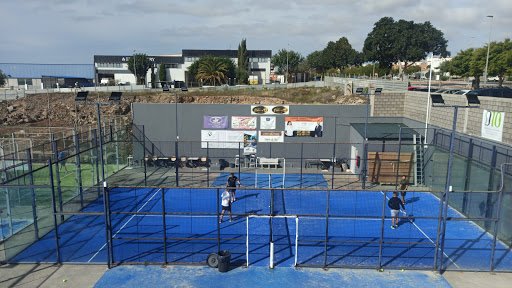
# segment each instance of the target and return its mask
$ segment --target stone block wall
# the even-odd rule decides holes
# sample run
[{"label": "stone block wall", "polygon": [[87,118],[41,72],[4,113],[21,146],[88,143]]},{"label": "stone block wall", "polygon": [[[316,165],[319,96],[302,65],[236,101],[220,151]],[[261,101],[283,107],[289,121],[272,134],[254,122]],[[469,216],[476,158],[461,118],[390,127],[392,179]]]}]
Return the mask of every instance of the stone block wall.
[{"label": "stone block wall", "polygon": [[[424,123],[426,119],[427,107],[427,99],[428,93],[424,92],[419,92],[409,91],[405,93],[375,95],[371,102],[372,108],[372,116],[379,117],[403,117],[419,121]],[[458,112],[457,123],[457,132],[480,137],[483,118],[483,109],[505,113],[503,130],[502,143],[512,145],[512,99],[506,98],[489,97],[481,96],[479,99],[481,103],[480,107],[468,109],[464,108],[460,108]],[[452,129],[454,108],[430,107],[429,124],[444,128],[450,130]],[[443,94],[446,106],[455,105],[465,106],[467,103],[464,95]]]}]

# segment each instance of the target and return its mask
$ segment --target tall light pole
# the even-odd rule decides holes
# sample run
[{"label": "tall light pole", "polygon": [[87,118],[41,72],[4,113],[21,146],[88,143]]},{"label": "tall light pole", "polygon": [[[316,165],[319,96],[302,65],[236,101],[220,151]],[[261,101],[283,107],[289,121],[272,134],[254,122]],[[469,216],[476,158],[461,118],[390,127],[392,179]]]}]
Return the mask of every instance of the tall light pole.
[{"label": "tall light pole", "polygon": [[492,30],[493,16],[491,15],[489,15],[485,17],[491,18],[490,28],[489,35],[488,47],[487,52],[486,63],[484,75],[484,84],[487,84],[488,74],[488,64],[489,56],[491,41],[491,34]]},{"label": "tall light pole", "polygon": [[286,82],[288,85],[288,81],[289,65],[288,55],[289,53],[289,44],[288,42],[287,57],[287,62],[286,77]]},{"label": "tall light pole", "polygon": [[135,54],[136,50],[133,50],[134,54],[133,55],[134,71],[135,81],[135,85],[137,85],[137,81],[136,68],[135,56],[136,56]]}]

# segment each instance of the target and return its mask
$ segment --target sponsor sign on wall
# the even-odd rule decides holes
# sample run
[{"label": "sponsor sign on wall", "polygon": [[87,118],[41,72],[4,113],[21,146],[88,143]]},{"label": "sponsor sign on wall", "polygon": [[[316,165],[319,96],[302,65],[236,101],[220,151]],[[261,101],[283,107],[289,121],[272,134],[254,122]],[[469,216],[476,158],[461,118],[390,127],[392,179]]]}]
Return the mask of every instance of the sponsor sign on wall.
[{"label": "sponsor sign on wall", "polygon": [[505,112],[499,112],[484,110],[483,113],[482,127],[481,132],[481,136],[493,140],[502,142],[503,126],[505,116]]},{"label": "sponsor sign on wall", "polygon": [[284,142],[284,132],[282,131],[259,131],[259,135],[258,140],[260,142]]},{"label": "sponsor sign on wall", "polygon": [[276,117],[274,116],[261,116],[260,119],[260,129],[267,130],[277,129],[276,128]]},{"label": "sponsor sign on wall", "polygon": [[323,137],[323,117],[285,117],[285,136],[290,137]]},{"label": "sponsor sign on wall", "polygon": [[244,149],[244,147],[251,146],[256,148],[256,131],[242,131],[220,130],[201,130],[201,148],[224,149]]},{"label": "sponsor sign on wall", "polygon": [[289,106],[287,105],[252,105],[251,108],[251,114],[268,115],[288,115],[289,113]]},{"label": "sponsor sign on wall", "polygon": [[228,125],[228,116],[203,116],[203,128],[208,129],[225,129],[229,128]]},{"label": "sponsor sign on wall", "polygon": [[257,129],[257,117],[253,116],[232,116],[231,119],[231,128],[234,129],[248,129],[253,130]]}]

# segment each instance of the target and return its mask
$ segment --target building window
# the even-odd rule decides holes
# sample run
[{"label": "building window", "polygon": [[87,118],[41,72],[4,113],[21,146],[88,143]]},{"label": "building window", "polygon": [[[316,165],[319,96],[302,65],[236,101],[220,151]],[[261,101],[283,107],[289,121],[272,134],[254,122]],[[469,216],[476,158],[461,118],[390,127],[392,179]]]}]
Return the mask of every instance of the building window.
[{"label": "building window", "polygon": [[165,64],[165,68],[178,68],[178,64],[176,63],[172,63],[168,64]]},{"label": "building window", "polygon": [[117,68],[122,68],[122,63],[97,63],[98,67],[102,67]]},{"label": "building window", "polygon": [[33,85],[32,83],[32,79],[28,79],[21,78],[17,79],[18,81],[18,85],[21,86],[25,85],[25,84],[29,85]]},{"label": "building window", "polygon": [[264,63],[268,61],[268,58],[251,58],[250,57],[249,62],[256,63]]}]

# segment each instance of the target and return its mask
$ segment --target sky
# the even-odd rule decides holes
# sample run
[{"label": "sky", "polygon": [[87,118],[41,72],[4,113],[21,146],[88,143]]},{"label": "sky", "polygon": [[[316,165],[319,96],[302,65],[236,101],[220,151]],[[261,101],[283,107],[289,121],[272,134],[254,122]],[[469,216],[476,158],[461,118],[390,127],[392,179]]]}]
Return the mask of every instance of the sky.
[{"label": "sky", "polygon": [[491,41],[501,41],[512,36],[512,0],[447,0],[441,1],[425,0],[298,0],[279,1],[271,0],[197,0],[175,1],[152,0],[0,0],[0,63],[89,64],[93,64],[93,55],[131,55],[135,52],[153,55],[180,54],[182,49],[236,49],[243,38],[247,39],[247,49],[272,50],[273,55],[281,49],[291,49],[305,56],[314,51],[323,49],[329,41],[335,41],[342,37],[347,37],[354,49],[361,51],[366,37],[378,20],[383,17],[419,22],[430,21],[434,27],[442,31],[448,42],[448,49],[454,57],[460,50],[472,47],[482,47],[488,42],[491,20],[487,15],[493,15]]}]

